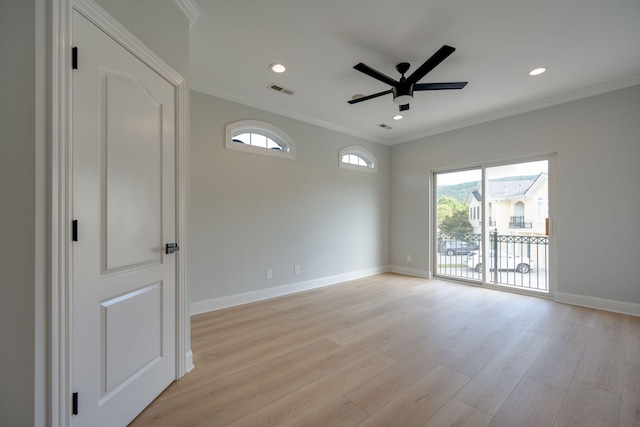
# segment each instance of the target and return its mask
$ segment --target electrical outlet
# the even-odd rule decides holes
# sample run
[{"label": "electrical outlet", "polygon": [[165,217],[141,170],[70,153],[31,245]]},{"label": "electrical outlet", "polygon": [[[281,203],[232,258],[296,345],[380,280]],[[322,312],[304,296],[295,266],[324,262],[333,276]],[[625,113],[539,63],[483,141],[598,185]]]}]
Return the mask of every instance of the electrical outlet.
[{"label": "electrical outlet", "polygon": [[266,279],[272,279],[272,268],[271,270],[270,268],[266,270]]},{"label": "electrical outlet", "polygon": [[300,267],[299,265],[295,265],[294,268],[294,274],[296,275],[300,274]]},{"label": "electrical outlet", "polygon": [[407,262],[411,262],[412,260],[412,259],[411,255],[407,255]]}]

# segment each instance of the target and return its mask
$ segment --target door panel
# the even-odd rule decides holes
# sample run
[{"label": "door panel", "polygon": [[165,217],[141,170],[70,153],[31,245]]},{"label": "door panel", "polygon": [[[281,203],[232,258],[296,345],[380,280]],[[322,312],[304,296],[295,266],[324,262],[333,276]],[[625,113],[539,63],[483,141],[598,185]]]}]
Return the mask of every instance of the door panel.
[{"label": "door panel", "polygon": [[157,263],[161,260],[162,232],[161,201],[162,181],[161,177],[162,135],[162,104],[135,78],[102,69],[101,82],[101,121],[104,126],[101,136],[103,170],[105,174],[103,181],[104,231],[105,273],[145,263]]},{"label": "door panel", "polygon": [[176,373],[175,342],[176,256],[163,253],[164,243],[175,242],[175,88],[75,10],[73,20],[73,40],[78,49],[78,69],[72,75],[73,107],[72,148],[73,216],[78,222],[78,241],[73,243],[71,299],[72,349],[71,359],[72,392],[78,392],[78,414],[72,417],[73,426],[125,426],[171,383]]},{"label": "door panel", "polygon": [[101,384],[102,400],[115,390],[130,382],[160,361],[163,355],[162,348],[162,324],[161,320],[162,312],[162,283],[158,282],[144,288],[108,300],[101,303],[101,330],[103,330],[101,346],[104,352],[101,358]]}]

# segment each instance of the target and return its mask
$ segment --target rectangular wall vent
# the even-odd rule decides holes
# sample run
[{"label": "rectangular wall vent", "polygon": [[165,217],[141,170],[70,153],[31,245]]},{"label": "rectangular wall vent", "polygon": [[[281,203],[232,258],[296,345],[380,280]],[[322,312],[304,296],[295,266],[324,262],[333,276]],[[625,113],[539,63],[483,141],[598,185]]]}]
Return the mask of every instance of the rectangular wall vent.
[{"label": "rectangular wall vent", "polygon": [[293,91],[274,84],[271,84],[267,87],[269,88],[287,95],[291,95],[295,93]]}]

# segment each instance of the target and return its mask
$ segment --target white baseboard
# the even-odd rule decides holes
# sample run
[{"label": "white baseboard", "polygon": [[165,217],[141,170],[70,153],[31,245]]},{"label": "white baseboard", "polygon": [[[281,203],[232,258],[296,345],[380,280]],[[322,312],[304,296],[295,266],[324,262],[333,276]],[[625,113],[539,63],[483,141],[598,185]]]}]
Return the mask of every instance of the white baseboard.
[{"label": "white baseboard", "polygon": [[388,271],[395,273],[407,275],[417,277],[428,279],[432,278],[431,271],[425,270],[393,265],[388,266]]},{"label": "white baseboard", "polygon": [[185,363],[186,371],[187,373],[191,371],[195,366],[193,362],[193,354],[192,350],[189,350],[186,355],[185,358]]},{"label": "white baseboard", "polygon": [[331,276],[264,289],[237,294],[201,301],[192,302],[190,307],[191,315],[195,315],[230,307],[250,303],[308,290],[332,285],[384,273],[390,271],[389,266],[383,266],[363,270]]},{"label": "white baseboard", "polygon": [[592,308],[613,312],[636,316],[640,316],[640,304],[626,302],[586,296],[568,293],[556,292],[554,300],[557,302]]}]

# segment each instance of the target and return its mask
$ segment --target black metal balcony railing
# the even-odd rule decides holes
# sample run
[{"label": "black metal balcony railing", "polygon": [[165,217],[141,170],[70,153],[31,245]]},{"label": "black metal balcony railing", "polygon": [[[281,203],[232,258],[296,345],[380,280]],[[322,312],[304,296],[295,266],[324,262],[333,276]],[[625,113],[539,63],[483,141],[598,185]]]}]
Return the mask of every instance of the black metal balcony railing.
[{"label": "black metal balcony railing", "polygon": [[525,217],[523,216],[511,216],[510,219],[509,224],[509,228],[532,228],[532,222],[525,222]]},{"label": "black metal balcony railing", "polygon": [[482,234],[466,233],[437,233],[436,275],[461,278],[479,282],[483,281],[484,262],[488,263],[489,267],[485,279],[489,283],[499,284],[548,292],[548,236],[527,236],[499,235],[496,231],[489,234],[489,241],[486,248],[489,252],[488,257],[483,257],[483,249]]}]

